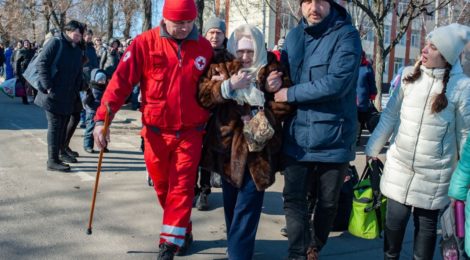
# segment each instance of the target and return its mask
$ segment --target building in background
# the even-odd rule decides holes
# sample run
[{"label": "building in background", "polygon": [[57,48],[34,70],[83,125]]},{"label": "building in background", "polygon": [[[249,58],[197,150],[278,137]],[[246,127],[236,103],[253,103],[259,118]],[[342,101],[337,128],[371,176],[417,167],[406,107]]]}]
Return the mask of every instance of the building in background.
[{"label": "building in background", "polygon": [[[269,50],[274,48],[279,38],[284,37],[298,22],[301,17],[298,0],[207,0],[205,3],[204,18],[215,16],[226,20],[228,36],[238,25],[249,23],[255,25],[264,33],[266,45]],[[452,4],[431,15],[426,15],[416,18],[398,43],[385,58],[384,82],[388,84],[401,67],[412,65],[416,62],[424,45],[427,33],[433,30],[437,26],[458,22],[469,26],[470,0],[456,0]],[[360,29],[363,48],[369,59],[373,61],[375,34],[372,25],[362,18],[366,14],[353,11],[352,3],[345,0],[336,0],[339,4],[348,9],[356,26]],[[384,44],[386,48],[396,38],[398,22],[396,12],[390,12],[385,20]],[[399,14],[407,7],[409,0],[396,0]],[[357,21],[361,21],[360,25]]]}]

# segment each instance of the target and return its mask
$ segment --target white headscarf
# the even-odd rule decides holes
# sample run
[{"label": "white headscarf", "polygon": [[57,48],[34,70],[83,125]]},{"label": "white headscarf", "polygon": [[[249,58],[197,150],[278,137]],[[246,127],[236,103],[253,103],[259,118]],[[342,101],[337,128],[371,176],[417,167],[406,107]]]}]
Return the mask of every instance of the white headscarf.
[{"label": "white headscarf", "polygon": [[249,69],[256,72],[256,76],[259,70],[267,64],[267,52],[265,47],[263,34],[260,30],[255,27],[251,25],[246,24],[238,27],[233,31],[227,43],[227,50],[237,58],[238,42],[239,40],[244,37],[248,38],[252,40],[254,45],[254,51],[253,64]]},{"label": "white headscarf", "polygon": [[[264,43],[264,37],[260,30],[253,26],[248,24],[237,27],[231,35],[228,41],[227,46],[228,51],[236,57],[240,39],[243,39],[242,45],[247,46],[252,43],[246,42],[247,38],[252,40],[254,51],[253,62],[250,68],[244,68],[250,71],[254,79],[256,79],[259,72],[263,67],[267,65],[267,52]],[[253,81],[250,86],[251,87],[236,90],[233,97],[236,102],[241,105],[247,103],[253,106],[263,106],[265,101],[264,94],[261,90],[258,89],[255,82]]]}]

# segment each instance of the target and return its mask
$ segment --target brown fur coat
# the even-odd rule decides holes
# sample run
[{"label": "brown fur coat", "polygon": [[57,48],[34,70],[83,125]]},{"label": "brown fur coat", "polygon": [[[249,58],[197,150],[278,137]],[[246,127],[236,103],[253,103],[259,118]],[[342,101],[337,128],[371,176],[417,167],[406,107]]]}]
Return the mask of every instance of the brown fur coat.
[{"label": "brown fur coat", "polygon": [[[280,103],[274,102],[274,93],[268,93],[265,89],[267,76],[273,71],[282,71],[284,75],[288,75],[272,53],[268,53],[268,65],[262,68],[258,75],[257,84],[266,95],[265,114],[270,123],[275,130],[275,134],[262,151],[258,152],[249,152],[243,133],[243,123],[240,117],[250,114],[250,105],[239,106],[234,100],[227,100],[222,97],[221,90],[222,81],[211,80],[213,75],[226,75],[227,79],[232,75],[237,73],[241,66],[240,62],[226,51],[216,55],[210,68],[199,84],[199,100],[202,106],[211,110],[212,114],[207,127],[207,131],[204,143],[201,162],[201,167],[220,174],[230,183],[240,189],[245,171],[247,167],[259,192],[264,190],[274,183],[274,173],[279,170],[279,165],[282,140],[282,120],[294,110],[288,103]],[[283,76],[283,87],[291,87],[291,82],[287,76]]]}]

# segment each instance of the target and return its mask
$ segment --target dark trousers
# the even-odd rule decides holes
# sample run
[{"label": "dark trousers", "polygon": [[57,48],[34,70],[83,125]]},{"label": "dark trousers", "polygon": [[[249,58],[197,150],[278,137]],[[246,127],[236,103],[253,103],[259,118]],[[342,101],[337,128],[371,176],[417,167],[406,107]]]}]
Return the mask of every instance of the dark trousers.
[{"label": "dark trousers", "polygon": [[[328,237],[333,225],[337,210],[340,191],[348,168],[348,163],[299,162],[292,158],[285,155],[285,168],[284,172],[285,184],[283,192],[289,247],[289,258],[297,258],[301,259],[305,258],[308,247],[316,247],[318,251],[326,244]],[[312,188],[317,190],[311,192],[317,196],[315,208],[312,231],[310,228],[307,195]]]},{"label": "dark trousers", "polygon": [[59,151],[63,145],[65,141],[65,131],[67,124],[69,116],[56,114],[46,111],[46,116],[48,123],[47,139],[48,147],[48,160],[54,162],[59,162]]},{"label": "dark trousers", "polygon": [[92,110],[87,110],[86,113],[86,118],[85,122],[86,124],[86,128],[84,134],[84,142],[83,146],[85,149],[90,148],[88,149],[93,149],[94,145],[93,132],[95,127],[95,123],[94,119],[93,119],[96,113],[96,111]]},{"label": "dark trousers", "polygon": [[362,132],[362,130],[367,129],[367,128],[366,124],[370,117],[371,113],[369,112],[364,112],[358,111],[358,130],[357,143],[359,144]]},{"label": "dark trousers", "polygon": [[249,172],[246,170],[240,190],[233,186],[222,178],[222,183],[224,207],[225,219],[227,230],[228,254],[230,260],[243,260],[252,259],[254,250],[255,239],[263,203],[264,191],[261,192],[256,190],[256,187]]},{"label": "dark trousers", "polygon": [[[211,183],[210,185],[211,172],[206,170],[202,168],[199,168],[199,172],[197,176],[196,177],[196,184],[195,193],[196,195],[202,192],[203,193],[209,195],[211,192]],[[198,182],[199,180],[199,184],[198,186]]]},{"label": "dark trousers", "polygon": [[66,149],[64,148],[68,148],[72,137],[80,121],[80,113],[82,112],[76,112],[69,116],[69,120],[68,120],[66,129],[65,130],[65,140],[63,148],[62,146],[61,148],[61,152],[62,152]]},{"label": "dark trousers", "polygon": [[428,210],[405,205],[393,200],[388,199],[387,204],[384,246],[385,259],[399,259],[406,228],[411,213],[413,213],[413,218],[415,227],[414,232],[413,259],[418,260],[428,260],[433,259],[437,235],[436,235],[439,210]]}]

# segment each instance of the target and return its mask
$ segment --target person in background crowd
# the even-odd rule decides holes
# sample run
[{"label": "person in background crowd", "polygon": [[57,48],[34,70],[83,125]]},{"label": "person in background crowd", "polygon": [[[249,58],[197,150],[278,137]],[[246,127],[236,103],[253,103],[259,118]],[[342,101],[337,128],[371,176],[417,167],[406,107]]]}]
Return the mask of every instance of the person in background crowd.
[{"label": "person in background crowd", "polygon": [[109,41],[109,47],[107,51],[102,54],[100,62],[100,68],[104,70],[107,74],[109,79],[111,78],[119,63],[119,62],[121,55],[119,54],[119,50],[118,50],[121,44],[119,40],[112,38]]},{"label": "person in background crowd", "polygon": [[[233,56],[226,50],[226,26],[225,21],[215,17],[210,17],[204,24],[204,37],[210,42],[213,49],[215,57],[229,57]],[[204,211],[209,209],[209,202],[208,197],[211,192],[211,183],[210,185],[211,172],[201,166],[199,170],[198,176],[196,176],[196,185],[195,190],[196,198],[195,205],[198,210]],[[211,117],[209,120],[208,126],[215,124],[214,123],[215,118]],[[213,134],[209,132],[205,135],[205,139],[206,139]],[[201,161],[203,161],[206,155],[204,152],[202,155]],[[207,130],[212,130],[208,127]],[[197,182],[198,182],[199,180],[199,186]]]},{"label": "person in background crowd", "polygon": [[86,111],[86,128],[84,134],[84,139],[83,146],[84,150],[88,153],[95,153],[94,147],[93,130],[94,132],[95,123],[93,119],[95,117],[97,108],[98,108],[101,102],[102,97],[107,85],[107,77],[104,71],[96,68],[91,71],[90,77],[89,88],[86,92],[86,96],[84,100],[84,107]]},{"label": "person in background crowd", "polygon": [[466,42],[470,40],[470,27],[456,24],[436,28],[427,36],[420,60],[415,66],[404,68],[401,87],[395,90],[381,116],[379,123],[369,139],[365,152],[369,159],[375,159],[391,136],[390,147],[387,152],[383,174],[381,178],[380,189],[383,195],[387,197],[387,204],[384,233],[384,259],[399,259],[406,228],[409,218],[413,213],[414,225],[413,259],[433,259],[436,241],[439,212],[449,203],[448,192],[450,178],[454,170],[462,148],[470,130],[470,79],[462,73],[459,57]]},{"label": "person in background crowd", "polygon": [[[27,83],[23,76],[23,74],[31,61],[35,53],[33,49],[29,40],[24,40],[23,43],[23,48],[19,49],[16,53],[16,57],[15,59],[14,66],[16,74],[17,79],[25,89],[25,94],[26,95],[22,96],[22,101],[25,105],[29,104],[28,97],[28,95],[33,96],[32,89]],[[31,102],[33,101],[32,99]]]},{"label": "person in background crowd", "polygon": [[10,61],[12,65],[15,76],[17,74],[16,70],[15,63],[17,59],[16,57],[20,49],[21,50],[23,47],[23,40],[18,40],[16,44],[16,46],[13,51],[13,55],[11,57]]},{"label": "person in background crowd", "polygon": [[4,43],[0,41],[0,77],[3,77],[4,73],[5,54],[5,48]]},{"label": "person in background crowd", "polygon": [[[70,148],[70,144],[71,140],[80,121],[82,111],[84,110],[81,95],[88,87],[89,79],[89,75],[87,76],[82,74],[82,86],[81,86],[78,98],[75,101],[74,109],[68,120],[66,128],[65,136],[65,140],[62,149],[61,147],[60,159],[67,163],[76,163],[79,161],[75,158],[79,157],[78,152],[74,151]],[[78,45],[82,51],[82,55],[81,59],[82,63],[82,72],[83,70],[83,66],[89,62],[87,55],[86,48],[86,42],[82,39]],[[87,30],[85,25],[84,36]]]},{"label": "person in background crowd", "polygon": [[363,129],[366,129],[366,125],[374,109],[375,109],[373,101],[374,101],[377,94],[377,91],[375,83],[375,77],[374,72],[371,65],[367,59],[364,51],[363,50],[361,60],[361,64],[359,68],[359,72],[356,89],[356,93],[357,97],[356,99],[358,115],[359,128],[358,133],[356,144],[358,147],[360,144],[360,140]]},{"label": "person in background crowd", "polygon": [[98,62],[100,65],[101,58],[106,51],[106,47],[104,47],[102,41],[101,37],[95,37],[94,42],[94,46],[97,54]]},{"label": "person in background crowd", "polygon": [[[228,48],[229,54],[221,49],[214,58],[214,63],[201,82],[199,89],[199,98],[202,105],[213,112],[212,119],[213,123],[208,125],[207,131],[208,135],[203,147],[204,158],[201,163],[201,167],[222,175],[222,183],[225,219],[227,229],[228,259],[253,259],[256,233],[259,222],[264,196],[264,190],[274,183],[274,174],[279,170],[279,166],[282,138],[282,119],[294,110],[288,105],[274,102],[274,96],[272,91],[287,87],[291,84],[287,77],[282,78],[282,68],[272,53],[268,53],[264,44],[264,36],[256,27],[249,25],[243,25],[236,28],[228,40]],[[257,134],[246,129],[251,120],[255,120],[259,113],[263,113],[274,131],[272,136],[253,141],[252,136]]]},{"label": "person in background crowd", "polygon": [[[469,194],[470,180],[470,138],[467,138],[466,142],[463,146],[460,159],[456,168],[452,175],[450,183],[448,195],[453,200],[459,200],[465,202],[465,216],[469,216],[470,216],[470,205],[467,199]],[[464,246],[466,254],[470,255],[470,217],[465,217],[465,227]],[[454,201],[452,206],[455,206]]]},{"label": "person in background crowd", "polygon": [[13,47],[11,46],[9,42],[5,42],[6,48],[4,53],[5,55],[5,81],[14,77],[14,72],[13,67],[11,61],[13,54]]},{"label": "person in background crowd", "polygon": [[[279,90],[275,95],[275,100],[298,106],[296,112],[285,121],[283,151],[285,184],[283,194],[289,245],[288,252],[288,259],[318,259],[319,252],[326,243],[336,215],[341,187],[350,161],[354,160],[357,127],[356,86],[362,48],[359,34],[352,24],[350,16],[344,8],[332,0],[300,0],[302,16],[298,26],[292,29],[287,36],[281,58],[281,63],[289,66],[291,78],[294,84],[291,88]],[[318,197],[315,209],[315,216],[312,231],[308,219],[307,194],[312,184]]]},{"label": "person in background crowd", "polygon": [[131,92],[133,87],[139,83],[142,94],[142,134],[145,145],[144,157],[149,175],[153,181],[156,193],[163,210],[163,223],[160,235],[158,260],[173,259],[175,254],[182,255],[186,254],[193,240],[192,227],[190,220],[198,163],[200,159],[205,125],[210,113],[200,106],[197,99],[197,86],[200,77],[206,70],[212,58],[213,52],[209,42],[198,34],[194,21],[197,16],[197,9],[194,0],[165,0],[163,8],[163,19],[160,25],[136,37],[125,53],[105,91],[101,104],[96,113],[94,134],[95,144],[100,149],[107,146],[108,137],[102,137],[103,123],[106,112],[105,104],[109,104],[113,115],[117,112]]},{"label": "person in background crowd", "polygon": [[[93,32],[91,29],[87,29],[84,36],[85,52],[87,58],[87,62],[83,66],[83,74],[85,83],[88,85],[90,84],[91,71],[96,68],[99,68],[98,58],[97,55],[96,50],[93,43]],[[83,109],[80,115],[80,128],[85,128],[86,122],[85,124],[86,118],[86,109]],[[81,91],[81,98],[83,102],[86,96],[86,91]]]},{"label": "person in background crowd", "polygon": [[[82,65],[83,52],[79,45],[85,30],[85,25],[72,19],[64,28],[65,32],[60,34],[59,39],[53,38],[47,42],[38,57],[37,69],[40,77],[39,91],[34,103],[45,110],[48,123],[47,141],[48,145],[48,154],[47,169],[53,171],[59,171],[63,172],[70,171],[70,166],[60,159],[65,153],[65,134],[68,121],[75,108],[76,102],[79,98],[79,92],[83,86]],[[51,65],[58,52],[61,43],[62,49],[57,65],[58,71],[55,76],[51,79]]]}]

